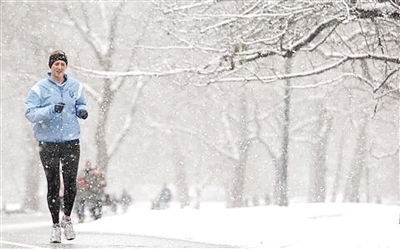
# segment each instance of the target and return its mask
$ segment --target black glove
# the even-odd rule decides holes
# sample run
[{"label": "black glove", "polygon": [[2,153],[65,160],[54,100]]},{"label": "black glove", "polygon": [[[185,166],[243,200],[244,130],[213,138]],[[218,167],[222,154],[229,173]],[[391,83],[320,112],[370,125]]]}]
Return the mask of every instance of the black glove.
[{"label": "black glove", "polygon": [[78,114],[78,118],[79,117],[83,119],[86,119],[88,116],[88,112],[85,110],[79,110]]},{"label": "black glove", "polygon": [[63,109],[65,104],[61,102],[57,104],[54,106],[54,111],[57,113],[61,113]]}]

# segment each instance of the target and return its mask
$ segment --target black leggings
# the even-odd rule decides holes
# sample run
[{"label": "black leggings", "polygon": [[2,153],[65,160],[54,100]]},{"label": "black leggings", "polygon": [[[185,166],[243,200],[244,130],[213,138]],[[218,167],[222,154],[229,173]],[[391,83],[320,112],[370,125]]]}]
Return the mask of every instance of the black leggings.
[{"label": "black leggings", "polygon": [[63,200],[64,204],[63,210],[65,215],[70,216],[73,206],[76,194],[76,180],[80,155],[80,147],[79,140],[69,141],[70,142],[57,143],[39,142],[40,153],[39,151],[41,161],[46,175],[48,191],[47,196],[48,207],[50,211],[53,223],[55,224],[59,223],[60,203],[59,191],[60,189],[60,163],[61,163],[64,186],[64,196]]}]

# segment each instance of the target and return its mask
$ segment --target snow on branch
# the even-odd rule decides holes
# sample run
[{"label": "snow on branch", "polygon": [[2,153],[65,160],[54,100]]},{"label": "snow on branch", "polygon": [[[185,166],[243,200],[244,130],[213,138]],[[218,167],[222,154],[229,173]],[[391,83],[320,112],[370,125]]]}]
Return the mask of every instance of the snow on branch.
[{"label": "snow on branch", "polygon": [[86,21],[86,26],[80,25],[77,20],[77,19],[73,17],[71,10],[65,6],[64,10],[76,29],[82,36],[89,45],[96,51],[100,51],[105,54],[107,49],[106,46],[102,45],[103,43],[97,34],[98,33],[92,32],[92,31],[88,22],[88,19],[86,15],[85,16],[84,20]]},{"label": "snow on branch", "polygon": [[[323,31],[327,28],[332,26],[336,27],[342,22],[346,20],[346,18],[337,16],[329,19],[321,23],[313,29],[306,35],[297,41],[293,43],[289,48],[283,48],[284,52],[274,51],[273,50],[262,52],[264,51],[258,51],[250,55],[245,58],[240,60],[242,64],[243,63],[252,61],[256,60],[260,58],[267,57],[273,55],[279,55],[283,57],[287,58],[291,57],[295,53],[302,48],[308,45]],[[334,28],[329,33],[329,34],[333,32]],[[322,41],[327,39],[326,36]],[[319,46],[322,43],[317,43]],[[280,36],[284,36],[281,33]]]},{"label": "snow on branch", "polygon": [[94,70],[75,66],[74,68],[81,71],[100,78],[126,77],[129,76],[150,76],[157,77],[173,75],[182,73],[186,73],[207,74],[196,68],[178,68],[170,70],[163,71],[157,72],[135,71],[120,72],[106,71]]},{"label": "snow on branch", "polygon": [[282,13],[272,13],[252,14],[219,14],[211,15],[213,14],[204,15],[206,14],[198,15],[191,15],[195,17],[200,17],[204,18],[205,17],[224,18],[231,18],[235,20],[238,19],[252,19],[266,17],[282,17],[291,16],[294,14],[296,14],[312,10],[312,8],[304,8],[293,11],[290,11]]},{"label": "snow on branch", "polygon": [[380,159],[391,157],[392,157],[398,154],[399,152],[400,145],[399,147],[398,145],[397,149],[392,152],[386,153],[376,154],[372,152],[371,155],[373,158]]},{"label": "snow on branch", "polygon": [[387,76],[382,82],[374,91],[375,94],[379,89],[380,89],[387,83],[388,79],[398,71],[400,70],[400,67],[399,67],[395,69],[390,72]]},{"label": "snow on branch", "polygon": [[392,88],[394,89],[387,90],[381,94],[377,96],[373,97],[376,99],[379,99],[389,95],[389,94],[396,93],[398,94],[395,96],[399,96],[400,94],[400,89],[398,88]]},{"label": "snow on branch", "polygon": [[122,132],[121,130],[116,136],[114,140],[109,147],[107,153],[109,155],[113,155],[122,143],[121,142],[125,136],[129,134],[128,133],[132,125],[133,119],[133,117],[135,113],[138,99],[140,95],[142,87],[143,87],[143,82],[139,79],[136,86],[136,90],[134,92],[132,97],[130,111],[127,113],[124,125],[122,128]]},{"label": "snow on branch", "polygon": [[167,51],[172,49],[185,50],[191,50],[197,48],[203,50],[209,50],[215,52],[220,52],[220,50],[219,49],[211,48],[207,48],[196,46],[185,41],[185,43],[190,44],[187,46],[155,46],[139,45],[135,45],[131,47],[135,48],[151,50],[167,50]]},{"label": "snow on branch", "polygon": [[297,51],[301,48],[307,45],[317,37],[321,32],[327,28],[332,26],[336,26],[340,23],[347,19],[343,17],[333,17],[333,18],[326,20],[309,32],[309,34],[305,36],[301,39],[296,42],[291,46],[287,49],[287,51],[284,56],[285,57],[289,57],[291,56]]},{"label": "snow on branch", "polygon": [[256,76],[246,77],[240,77],[224,78],[212,80],[209,81],[208,84],[219,83],[231,82],[252,81],[260,81],[263,83],[270,83],[274,82],[278,80],[296,78],[306,77],[308,76],[320,74],[329,70],[335,68],[349,60],[348,56],[343,58],[330,65],[313,70],[310,71],[291,74],[286,74],[261,77]]},{"label": "snow on branch", "polygon": [[298,10],[281,13],[268,13],[256,14],[252,14],[248,13],[253,9],[253,7],[241,14],[236,14],[238,15],[232,14],[207,15],[203,15],[197,16],[202,18],[206,17],[229,18],[229,19],[221,21],[213,25],[207,27],[201,30],[200,33],[204,33],[212,29],[216,29],[216,30],[220,27],[228,25],[238,20],[239,19],[254,19],[268,17],[276,17],[289,16],[311,10],[311,8],[298,9]]},{"label": "snow on branch", "polygon": [[84,88],[87,93],[92,96],[93,99],[98,103],[100,103],[102,100],[102,98],[100,94],[97,90],[90,86],[90,84],[82,82]]},{"label": "snow on branch", "polygon": [[294,89],[301,89],[316,88],[325,85],[332,84],[339,81],[341,79],[347,77],[353,77],[358,79],[373,89],[374,89],[373,83],[371,82],[367,79],[359,75],[358,75],[351,73],[343,73],[337,77],[324,81],[313,84],[308,85],[294,86],[293,85],[289,88]]},{"label": "snow on branch", "polygon": [[396,8],[399,12],[400,10],[400,1],[396,0],[388,0],[392,7]]},{"label": "snow on branch", "polygon": [[[332,64],[321,67],[314,70],[302,72],[298,73],[277,75],[261,77],[257,76],[241,77],[223,78],[210,80],[207,84],[220,83],[230,82],[253,81],[260,81],[264,83],[271,83],[279,80],[295,78],[300,78],[315,75],[321,74],[325,72],[333,69],[343,64],[348,61],[352,60],[356,60],[371,59],[378,60],[400,64],[400,57],[392,57],[387,55],[377,54],[367,54],[369,53],[361,54],[347,54],[334,53],[326,56],[333,58],[338,58],[338,60]],[[367,83],[368,81],[362,80]]]},{"label": "snow on branch", "polygon": [[345,56],[350,60],[356,60],[371,59],[378,60],[386,62],[392,62],[390,63],[400,64],[400,57],[393,57],[388,55],[382,54],[373,54],[369,53],[359,54],[345,54],[345,55],[342,53],[333,53],[329,55],[329,56],[333,58],[340,58],[344,56]]},{"label": "snow on branch", "polygon": [[166,14],[174,12],[187,10],[195,8],[204,6],[208,6],[214,4],[215,1],[213,0],[207,0],[209,1],[205,1],[191,4],[182,6],[174,6],[168,7],[168,9],[163,10],[163,13]]}]

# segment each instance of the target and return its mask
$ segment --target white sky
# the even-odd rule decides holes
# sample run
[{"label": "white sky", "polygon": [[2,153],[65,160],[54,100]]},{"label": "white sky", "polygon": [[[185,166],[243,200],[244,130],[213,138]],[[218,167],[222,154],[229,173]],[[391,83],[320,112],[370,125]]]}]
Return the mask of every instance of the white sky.
[{"label": "white sky", "polygon": [[230,209],[225,209],[222,203],[203,204],[199,210],[190,208],[182,209],[173,205],[169,210],[152,210],[148,207],[135,205],[125,214],[105,217],[99,220],[75,225],[79,237],[79,231],[94,232],[108,232],[126,234],[157,236],[171,238],[251,248],[305,248],[309,249],[346,248],[400,248],[400,227],[399,223],[400,207],[392,205],[362,204],[292,204],[288,207],[266,206]]}]

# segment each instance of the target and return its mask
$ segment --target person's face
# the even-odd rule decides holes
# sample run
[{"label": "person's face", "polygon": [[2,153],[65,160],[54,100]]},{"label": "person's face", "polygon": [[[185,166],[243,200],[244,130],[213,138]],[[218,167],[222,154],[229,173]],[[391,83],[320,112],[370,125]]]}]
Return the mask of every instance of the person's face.
[{"label": "person's face", "polygon": [[51,67],[51,72],[53,76],[57,79],[62,79],[64,76],[65,71],[67,67],[66,63],[65,62],[61,60],[58,60],[54,62]]}]

